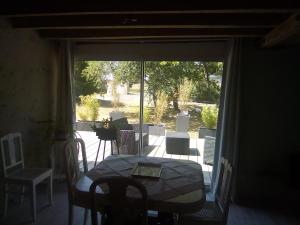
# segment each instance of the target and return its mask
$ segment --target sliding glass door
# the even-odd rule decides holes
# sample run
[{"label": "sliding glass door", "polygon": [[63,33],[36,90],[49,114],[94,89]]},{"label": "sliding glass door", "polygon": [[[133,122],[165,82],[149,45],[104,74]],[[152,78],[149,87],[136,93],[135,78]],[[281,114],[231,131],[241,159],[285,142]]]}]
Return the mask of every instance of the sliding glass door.
[{"label": "sliding glass door", "polygon": [[[120,129],[119,149],[121,154],[140,155],[148,156],[192,160],[202,165],[207,184],[209,184],[214,162],[214,152],[221,84],[223,69],[223,62],[183,61],[144,61],[79,61],[75,62],[76,112],[77,124],[84,123],[91,123],[86,125],[84,131],[93,132],[90,126],[97,125],[106,120],[112,120],[112,124]],[[110,149],[104,152],[104,147],[100,146],[100,155],[106,157],[110,154]],[[82,131],[80,135],[86,135],[87,142],[92,138]],[[93,146],[97,149],[97,143],[92,143],[87,146]],[[91,151],[90,156],[97,153]]]}]

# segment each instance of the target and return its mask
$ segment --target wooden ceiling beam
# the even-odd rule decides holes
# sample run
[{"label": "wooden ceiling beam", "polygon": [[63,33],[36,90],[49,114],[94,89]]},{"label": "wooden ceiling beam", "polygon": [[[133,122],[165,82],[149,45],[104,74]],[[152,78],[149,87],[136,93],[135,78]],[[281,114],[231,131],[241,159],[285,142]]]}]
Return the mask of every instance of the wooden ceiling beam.
[{"label": "wooden ceiling beam", "polygon": [[243,14],[239,13],[231,14],[199,14],[195,13],[193,14],[157,14],[153,15],[149,14],[139,14],[99,15],[73,15],[49,16],[14,17],[9,19],[15,28],[46,29],[69,29],[78,28],[82,29],[103,28],[181,28],[249,28],[253,27],[270,28],[274,27],[287,18],[290,14],[279,13],[281,14]]},{"label": "wooden ceiling beam", "polygon": [[30,17],[53,16],[71,16],[94,15],[117,15],[121,14],[126,15],[131,15],[142,14],[147,15],[166,14],[170,15],[175,14],[291,14],[295,12],[300,9],[300,4],[296,7],[286,8],[259,8],[251,9],[247,8],[241,9],[243,8],[237,9],[211,9],[189,10],[191,9],[185,10],[161,10],[153,11],[149,10],[143,11],[102,11],[95,11],[97,10],[91,11],[42,11],[22,12],[18,12],[8,13],[0,11],[0,15],[7,18]]},{"label": "wooden ceiling beam", "polygon": [[232,29],[215,29],[211,28],[197,29],[175,29],[169,28],[167,29],[83,29],[70,29],[66,30],[60,29],[44,29],[38,31],[41,37],[51,39],[127,39],[160,38],[206,38],[210,37],[214,38],[223,37],[260,37],[266,33],[268,29],[249,28],[245,29]]},{"label": "wooden ceiling beam", "polygon": [[300,32],[300,12],[297,12],[291,16],[285,21],[276,27],[267,34],[264,38],[263,47],[272,47],[281,44],[285,42],[292,37],[298,35]]},{"label": "wooden ceiling beam", "polygon": [[76,15],[89,13],[107,13],[111,14],[128,13],[154,13],[159,12],[174,13],[191,11],[201,13],[266,13],[295,12],[295,9],[300,8],[300,2],[296,0],[274,1],[270,2],[261,0],[241,1],[236,0],[218,1],[211,0],[209,1],[173,1],[172,3],[161,1],[156,3],[151,1],[147,2],[125,1],[107,1],[103,2],[95,1],[83,1],[85,2],[74,1],[71,3],[67,1],[45,1],[29,0],[25,1],[15,0],[10,0],[3,5],[0,9],[0,15],[12,16],[39,15],[58,15],[67,14]]}]

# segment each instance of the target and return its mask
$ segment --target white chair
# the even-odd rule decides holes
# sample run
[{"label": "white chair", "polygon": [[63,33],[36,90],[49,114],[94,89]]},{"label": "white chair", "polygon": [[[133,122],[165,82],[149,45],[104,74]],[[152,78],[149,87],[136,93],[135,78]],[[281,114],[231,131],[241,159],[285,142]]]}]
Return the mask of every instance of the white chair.
[{"label": "white chair", "polygon": [[190,116],[185,114],[177,114],[176,123],[176,131],[179,132],[187,132],[189,128],[189,124]]},{"label": "white chair", "polygon": [[112,119],[113,121],[121,118],[124,118],[125,116],[124,112],[120,111],[113,111],[109,113],[109,115]]},{"label": "white chair", "polygon": [[50,205],[52,205],[52,169],[46,168],[24,168],[24,163],[22,145],[22,138],[20,133],[10,133],[0,139],[1,145],[2,163],[4,178],[5,189],[4,202],[4,216],[7,212],[8,202],[8,194],[10,191],[9,184],[20,185],[22,188],[21,195],[25,194],[24,193],[24,187],[28,187],[31,198],[32,216],[34,222],[36,219],[36,185],[47,179],[49,192],[48,194]]},{"label": "white chair", "polygon": [[209,136],[205,136],[204,139],[203,160],[203,162],[204,164],[213,166],[214,161],[215,143],[216,138],[214,137]]},{"label": "white chair", "polygon": [[[76,206],[84,208],[84,219],[83,224],[86,224],[88,215],[88,210],[83,202],[86,201],[77,197],[76,192],[76,185],[79,179],[88,171],[88,167],[86,155],[85,145],[84,141],[80,138],[74,138],[76,139],[71,139],[65,144],[64,151],[64,161],[68,191],[68,198],[69,202],[68,213],[68,224],[73,225],[74,206]],[[79,158],[81,152],[82,162],[80,162]],[[82,163],[82,167],[79,165]]]}]

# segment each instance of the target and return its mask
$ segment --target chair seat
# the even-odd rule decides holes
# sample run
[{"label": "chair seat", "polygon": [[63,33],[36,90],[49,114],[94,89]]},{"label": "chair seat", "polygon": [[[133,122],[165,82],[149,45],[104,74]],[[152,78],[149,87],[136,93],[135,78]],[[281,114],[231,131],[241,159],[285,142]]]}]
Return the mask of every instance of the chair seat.
[{"label": "chair seat", "polygon": [[14,182],[14,181],[19,183],[23,181],[25,183],[31,182],[35,184],[36,184],[51,176],[52,170],[53,169],[43,168],[25,168],[13,172],[7,175],[5,179],[8,181]]},{"label": "chair seat", "polygon": [[[46,179],[48,184],[48,196],[50,205],[52,205],[52,169],[46,168],[24,168],[23,152],[22,141],[22,137],[21,133],[10,133],[0,138],[0,146],[2,157],[3,176],[4,186],[4,208],[3,215],[5,216],[7,212],[8,204],[8,194],[13,192],[10,187],[10,184],[15,184],[21,186],[20,194],[22,195],[25,194],[25,185],[29,189],[28,193],[30,194],[32,214],[33,222],[35,222],[37,217],[36,190],[36,185]],[[23,195],[21,198],[21,203],[23,200]]]},{"label": "chair seat", "polygon": [[191,224],[190,221],[206,221],[206,220],[214,222],[221,222],[222,220],[222,213],[219,207],[213,202],[205,202],[202,209],[194,213],[186,214],[184,214],[183,219],[184,223],[182,224]]}]

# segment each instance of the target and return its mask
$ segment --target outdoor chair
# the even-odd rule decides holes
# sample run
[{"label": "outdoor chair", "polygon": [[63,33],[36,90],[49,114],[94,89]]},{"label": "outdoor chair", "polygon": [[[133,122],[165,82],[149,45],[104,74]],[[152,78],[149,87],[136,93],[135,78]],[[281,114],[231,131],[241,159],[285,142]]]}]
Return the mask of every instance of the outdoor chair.
[{"label": "outdoor chair", "polygon": [[[84,208],[85,208],[84,213],[84,225],[87,221],[88,211],[83,203],[79,201],[76,195],[76,184],[81,177],[88,171],[87,159],[86,156],[85,145],[83,140],[79,138],[71,139],[66,143],[64,150],[64,160],[66,176],[68,191],[68,199],[69,203],[68,212],[68,224],[71,225],[73,224],[73,216],[74,206],[78,206]],[[79,154],[81,150],[83,171],[80,170]]]},{"label": "outdoor chair", "polygon": [[109,114],[109,116],[113,119],[111,120],[116,120],[122,118],[126,117],[125,116],[125,113],[121,111],[111,111]]},{"label": "outdoor chair", "polygon": [[189,126],[190,115],[182,114],[178,113],[176,119],[176,131],[179,132],[188,132]]},{"label": "outdoor chair", "polygon": [[[120,143],[120,153],[123,154],[127,154],[134,155],[138,153],[139,140],[140,136],[140,129],[139,124],[129,124],[127,119],[126,117],[115,120],[113,120],[112,123],[113,126],[118,128],[119,130],[120,140],[119,145]],[[147,146],[149,143],[149,125],[147,124],[143,124],[142,129],[143,146]]]},{"label": "outdoor chair", "polygon": [[142,184],[137,181],[133,179],[128,177],[114,176],[106,176],[98,179],[94,181],[90,187],[91,211],[92,211],[91,215],[92,225],[98,225],[97,212],[100,211],[102,216],[101,219],[101,225],[107,225],[105,224],[116,225],[147,225],[147,193],[146,189]]},{"label": "outdoor chair", "polygon": [[[20,194],[22,196],[24,195],[26,190],[25,187],[27,187],[31,198],[31,206],[33,221],[35,221],[37,216],[36,203],[36,186],[47,179],[48,185],[48,194],[50,205],[52,205],[52,169],[48,168],[24,168],[23,150],[22,143],[22,138],[21,133],[10,133],[0,139],[1,145],[2,163],[4,178],[3,177],[5,194],[4,197],[4,216],[6,215],[8,206],[8,193],[16,190],[10,186],[14,185],[21,189]],[[23,197],[21,197],[21,201],[23,201]]]},{"label": "outdoor chair", "polygon": [[205,202],[202,209],[197,212],[188,214],[180,215],[178,223],[180,225],[194,225],[198,224],[221,225],[226,225],[227,221],[229,206],[231,183],[232,171],[232,167],[226,159],[222,158],[221,161],[221,166],[220,170],[219,181],[216,193],[215,202]]},{"label": "outdoor chair", "polygon": [[214,160],[215,144],[216,138],[211,136],[205,136],[204,139],[203,160],[203,162],[204,164],[213,166]]}]

